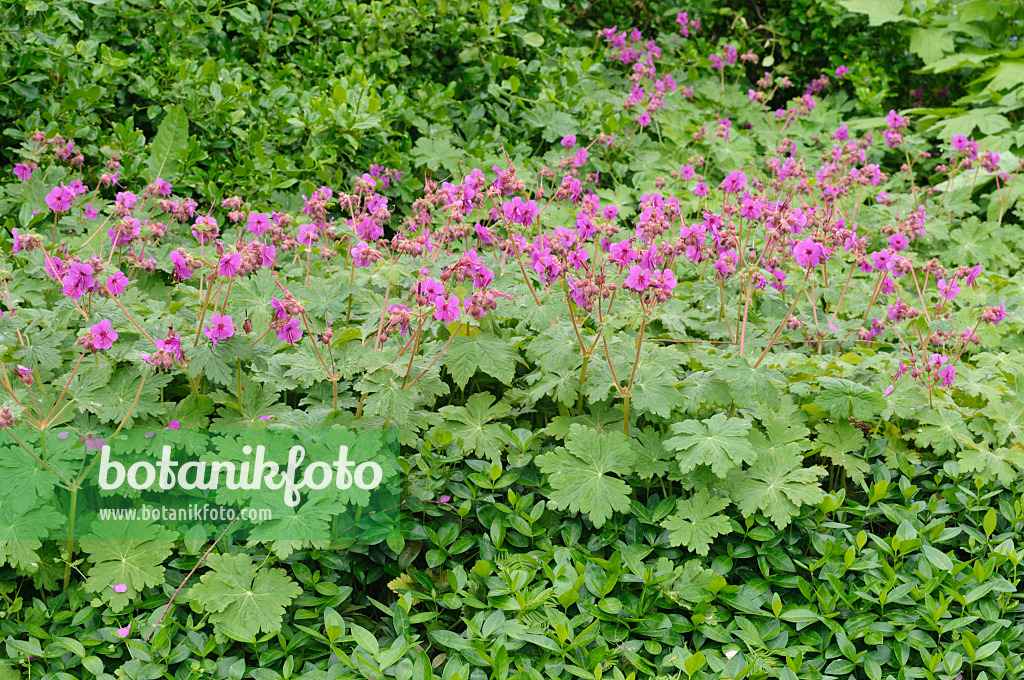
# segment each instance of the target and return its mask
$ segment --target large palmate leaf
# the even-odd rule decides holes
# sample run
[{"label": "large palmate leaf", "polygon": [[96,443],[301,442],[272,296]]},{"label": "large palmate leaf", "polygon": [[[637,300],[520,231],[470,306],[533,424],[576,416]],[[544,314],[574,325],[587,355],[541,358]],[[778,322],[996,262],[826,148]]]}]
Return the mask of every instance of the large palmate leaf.
[{"label": "large palmate leaf", "polygon": [[681,545],[703,556],[707,555],[710,544],[717,536],[729,533],[731,529],[728,517],[719,513],[730,505],[728,498],[712,498],[706,491],[702,489],[689,498],[679,500],[676,512],[661,523],[664,528],[672,532],[669,536],[670,543],[675,546]]},{"label": "large palmate leaf", "polygon": [[780,529],[788,525],[797,514],[802,505],[819,503],[824,496],[817,479],[826,473],[823,468],[817,466],[802,468],[803,458],[796,446],[791,445],[782,451],[770,451],[762,455],[754,466],[740,474],[732,485],[730,495],[746,518],[760,511]]},{"label": "large palmate leaf", "polygon": [[843,421],[835,424],[821,423],[816,428],[818,435],[818,441],[823,446],[821,454],[830,460],[832,464],[843,468],[852,480],[861,486],[870,468],[868,461],[854,454],[862,450],[866,442],[862,432],[847,421]]},{"label": "large palmate leaf", "polygon": [[493,406],[494,396],[488,393],[475,393],[468,398],[465,407],[447,406],[441,408],[440,413],[447,420],[446,428],[450,430],[453,437],[461,441],[465,450],[472,451],[496,461],[500,458],[503,436],[509,429],[507,425],[490,422],[505,414],[510,408],[501,402]]},{"label": "large palmate leaf", "polygon": [[[90,555],[89,560],[92,564],[85,585],[86,591],[96,593],[116,612],[124,610],[148,587],[157,587],[164,583],[164,562],[171,553],[176,534],[154,526],[140,526],[136,523],[125,520],[99,522],[93,532],[83,537],[81,541],[82,549]],[[110,586],[123,584],[127,587],[124,593],[115,592]],[[151,540],[134,540],[139,534],[149,534],[155,537]]]},{"label": "large palmate leaf", "polygon": [[665,441],[665,447],[678,452],[677,456],[681,472],[685,474],[691,471],[699,465],[707,465],[719,478],[724,478],[729,471],[744,463],[753,463],[758,457],[747,436],[751,427],[750,423],[740,418],[729,418],[723,414],[717,414],[708,419],[701,421],[692,420],[673,424],[670,430],[677,435]]},{"label": "large palmate leaf", "polygon": [[471,377],[479,370],[497,379],[506,385],[510,385],[514,376],[518,354],[515,348],[505,340],[491,333],[480,332],[473,338],[462,336],[455,337],[444,356],[446,368],[460,388],[465,387]]},{"label": "large palmate leaf", "polygon": [[190,589],[189,598],[211,614],[211,621],[218,625],[229,624],[236,630],[240,629],[252,637],[260,633],[275,633],[280,630],[285,607],[301,594],[301,588],[281,569],[257,566],[248,554],[231,555],[215,554],[208,557],[206,564],[211,568],[200,578],[201,582]]},{"label": "large palmate leaf", "polygon": [[602,434],[577,424],[572,424],[565,446],[537,457],[541,471],[546,474],[553,491],[549,494],[550,506],[587,514],[596,527],[600,527],[616,512],[625,512],[629,510],[631,489],[620,477],[630,473],[635,457],[628,436],[618,432]]},{"label": "large palmate leaf", "polygon": [[967,427],[961,414],[953,408],[941,408],[926,411],[919,416],[920,428],[908,434],[919,446],[930,446],[936,454],[954,453],[962,444],[973,441],[973,437]]},{"label": "large palmate leaf", "polygon": [[880,412],[886,405],[882,397],[870,388],[850,380],[825,376],[819,379],[821,387],[821,392],[814,402],[831,416],[838,419],[854,418],[860,420],[869,420]]}]

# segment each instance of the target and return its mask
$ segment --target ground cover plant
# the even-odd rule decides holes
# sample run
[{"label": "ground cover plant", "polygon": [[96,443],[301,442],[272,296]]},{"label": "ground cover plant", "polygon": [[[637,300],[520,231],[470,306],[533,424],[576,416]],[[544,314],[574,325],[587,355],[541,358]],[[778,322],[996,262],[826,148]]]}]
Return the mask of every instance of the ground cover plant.
[{"label": "ground cover plant", "polygon": [[[190,527],[145,541],[78,532],[54,520],[44,532],[0,535],[0,677],[254,678],[1017,678],[1023,660],[1018,568],[1024,519],[1021,222],[1013,141],[979,141],[896,110],[867,118],[860,76],[842,62],[803,83],[764,68],[764,52],[708,31],[695,8],[673,8],[661,31],[646,33],[623,16],[594,32],[559,27],[559,3],[492,8],[506,32],[480,37],[491,66],[466,66],[493,99],[480,92],[445,110],[470,111],[447,130],[410,121],[422,134],[404,146],[387,149],[383,120],[415,116],[405,93],[390,103],[379,92],[364,128],[384,156],[342,158],[331,150],[348,123],[336,116],[355,96],[346,84],[333,86],[331,122],[304,141],[301,164],[259,138],[210,154],[207,137],[237,122],[183,94],[158,112],[146,112],[155,130],[136,130],[130,121],[100,130],[100,116],[76,130],[76,115],[26,114],[5,154],[12,159],[0,193],[0,513],[5,520],[47,514],[53,485],[72,482],[100,432],[344,428],[393,431],[401,447],[403,531],[332,537],[328,518],[311,521],[289,541],[238,541]],[[249,3],[223,9],[242,25],[278,27],[275,13]],[[74,431],[55,459],[42,460],[27,452],[49,431]],[[544,34],[520,30],[524,21],[544,23],[565,49],[549,49]],[[295,103],[308,122],[330,103]],[[491,132],[496,116],[524,135]],[[526,88],[534,102],[517,108],[516,93]],[[53,106],[78,109],[89,93]]]}]

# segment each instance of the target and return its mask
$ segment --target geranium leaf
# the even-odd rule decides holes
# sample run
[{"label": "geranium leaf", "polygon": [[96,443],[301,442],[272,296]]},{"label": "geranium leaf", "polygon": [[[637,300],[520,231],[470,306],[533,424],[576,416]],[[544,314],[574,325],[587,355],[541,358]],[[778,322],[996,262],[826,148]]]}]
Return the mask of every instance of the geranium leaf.
[{"label": "geranium leaf", "polygon": [[537,461],[553,490],[549,496],[552,507],[586,513],[595,526],[600,527],[616,512],[627,512],[630,506],[631,487],[615,475],[624,476],[630,474],[635,458],[628,436],[618,432],[603,434],[573,423],[565,446],[537,457]]}]

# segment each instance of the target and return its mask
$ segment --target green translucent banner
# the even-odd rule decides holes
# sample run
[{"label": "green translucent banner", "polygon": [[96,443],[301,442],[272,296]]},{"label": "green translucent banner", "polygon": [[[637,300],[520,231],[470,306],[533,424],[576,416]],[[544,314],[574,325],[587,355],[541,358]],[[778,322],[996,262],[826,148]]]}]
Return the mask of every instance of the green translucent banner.
[{"label": "green translucent banner", "polygon": [[80,432],[68,430],[9,430],[0,430],[0,550],[6,541],[12,554],[20,541],[67,540],[162,540],[215,538],[225,532],[235,539],[262,541],[323,542],[339,537],[373,544],[399,534],[400,478],[397,436],[394,431],[333,429],[311,430],[135,430]]}]

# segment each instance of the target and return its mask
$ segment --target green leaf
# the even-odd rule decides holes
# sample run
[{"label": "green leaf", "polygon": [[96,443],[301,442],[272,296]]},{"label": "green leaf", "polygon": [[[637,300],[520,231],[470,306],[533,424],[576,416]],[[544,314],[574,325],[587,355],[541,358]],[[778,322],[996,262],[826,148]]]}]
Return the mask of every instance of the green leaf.
[{"label": "green leaf", "polygon": [[211,568],[200,578],[201,582],[190,589],[189,598],[211,614],[210,620],[216,624],[231,623],[241,627],[254,637],[260,633],[277,633],[281,628],[285,609],[303,590],[281,569],[256,566],[248,554],[231,555],[223,554],[214,554],[209,556],[206,563]]},{"label": "green leaf", "polygon": [[515,374],[516,362],[519,356],[515,348],[502,338],[492,333],[481,332],[472,338],[459,336],[454,339],[445,354],[445,366],[459,387],[464,388],[472,376],[479,370],[497,379],[506,385],[510,385]]},{"label": "green leaf", "polygon": [[[123,611],[139,598],[145,588],[161,586],[165,580],[163,563],[172,552],[174,533],[151,527],[156,532],[157,540],[130,540],[127,536],[134,536],[142,531],[138,526],[129,526],[128,521],[120,522],[107,521],[97,525],[95,530],[81,539],[81,547],[90,557],[91,566],[84,588],[88,592],[96,593],[116,612]],[[125,593],[115,593],[110,585],[125,584]]]},{"label": "green leaf", "polygon": [[867,441],[861,431],[848,422],[843,421],[835,424],[821,423],[816,428],[818,435],[818,441],[824,445],[821,454],[829,459],[834,465],[844,468],[851,479],[858,485],[863,485],[865,477],[870,468],[869,463],[860,457],[848,455],[851,453],[860,451]]},{"label": "green leaf", "polygon": [[537,457],[537,462],[553,489],[549,496],[551,506],[557,509],[566,508],[573,512],[585,512],[596,527],[602,527],[615,511],[628,512],[630,504],[631,487],[613,474],[624,476],[630,473],[635,457],[628,436],[618,432],[603,434],[573,423],[565,446]]},{"label": "green leaf", "polygon": [[524,43],[532,47],[539,48],[544,44],[544,37],[538,33],[530,31],[525,33],[520,36]]},{"label": "green leaf", "polygon": [[852,418],[860,420],[869,420],[880,412],[886,405],[884,400],[870,388],[850,380],[825,376],[820,378],[821,392],[814,402],[831,416],[837,419],[845,419]]},{"label": "green leaf", "polygon": [[857,13],[868,15],[869,26],[879,26],[889,22],[907,21],[912,19],[901,14],[904,4],[904,0],[839,0],[840,4],[849,11]]},{"label": "green leaf", "polygon": [[798,449],[791,445],[786,450],[769,452],[762,455],[754,466],[740,474],[736,482],[731,485],[730,496],[746,518],[760,511],[780,529],[788,525],[798,513],[801,506],[821,502],[823,494],[817,479],[825,474],[825,470],[817,466],[802,468],[803,458]]},{"label": "green leaf", "polygon": [[152,143],[149,157],[146,162],[146,168],[143,174],[150,183],[158,177],[168,182],[174,182],[177,178],[182,154],[188,144],[188,120],[184,109],[177,105],[169,111],[161,123]]},{"label": "green leaf", "polygon": [[752,464],[758,457],[747,437],[752,424],[740,418],[730,418],[720,413],[702,421],[691,420],[671,425],[671,431],[678,435],[665,441],[666,448],[677,451],[681,473],[686,474],[700,465],[706,465],[720,478],[724,478],[729,471],[743,463]]},{"label": "green leaf", "polygon": [[1000,448],[993,452],[986,449],[976,448],[964,448],[958,454],[961,471],[965,473],[982,473],[996,478],[1002,486],[1009,486],[1018,478],[1021,468],[1024,468],[1024,451],[1019,444],[1009,448]]},{"label": "green leaf", "polygon": [[[441,408],[440,413],[449,423],[445,425],[454,438],[461,440],[465,450],[471,451],[497,462],[500,458],[504,434],[508,431],[508,426],[503,424],[493,424],[489,422],[505,415],[510,408],[502,402],[492,406],[495,397],[489,393],[474,393],[467,400],[465,407],[447,406]],[[454,421],[459,424],[453,424],[449,421]]]},{"label": "green leaf", "polygon": [[961,414],[953,408],[941,408],[926,411],[919,416],[919,429],[908,434],[920,446],[930,446],[935,453],[940,455],[955,452],[960,444],[973,443],[973,438],[966,425]]},{"label": "green leaf", "polygon": [[646,427],[631,440],[631,444],[636,457],[634,465],[634,474],[643,479],[659,478],[667,474],[673,467],[671,455],[666,452],[661,436],[655,428]]},{"label": "green leaf", "polygon": [[729,506],[729,498],[711,498],[705,489],[701,489],[688,499],[679,499],[676,513],[661,523],[664,528],[672,532],[669,537],[671,545],[676,546],[682,545],[702,556],[706,556],[711,542],[718,536],[732,532],[727,515],[717,514]]}]

